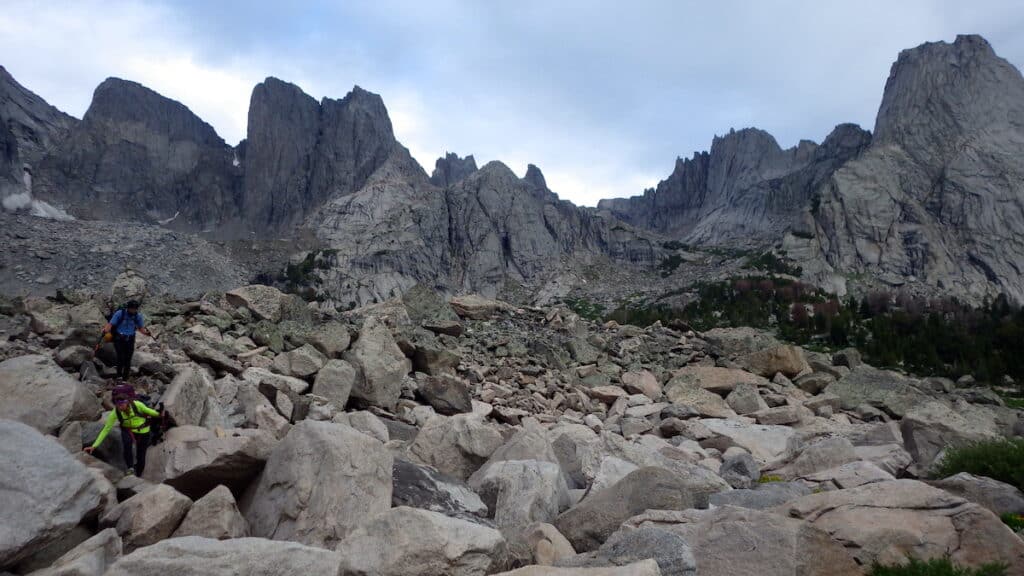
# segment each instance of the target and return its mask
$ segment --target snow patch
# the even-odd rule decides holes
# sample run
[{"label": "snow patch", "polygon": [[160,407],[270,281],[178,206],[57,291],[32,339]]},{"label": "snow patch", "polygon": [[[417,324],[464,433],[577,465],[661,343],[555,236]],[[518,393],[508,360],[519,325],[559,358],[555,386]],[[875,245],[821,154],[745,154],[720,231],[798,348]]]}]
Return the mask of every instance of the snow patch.
[{"label": "snow patch", "polygon": [[34,199],[29,192],[21,192],[6,196],[1,201],[4,211],[15,212],[26,211],[32,216],[56,220],[67,221],[74,220],[75,218],[62,209],[54,206],[44,201]]},{"label": "snow patch", "polygon": [[169,218],[161,220],[157,220],[159,224],[164,225],[166,225],[173,221],[180,215],[180,211],[176,211],[175,215]]}]

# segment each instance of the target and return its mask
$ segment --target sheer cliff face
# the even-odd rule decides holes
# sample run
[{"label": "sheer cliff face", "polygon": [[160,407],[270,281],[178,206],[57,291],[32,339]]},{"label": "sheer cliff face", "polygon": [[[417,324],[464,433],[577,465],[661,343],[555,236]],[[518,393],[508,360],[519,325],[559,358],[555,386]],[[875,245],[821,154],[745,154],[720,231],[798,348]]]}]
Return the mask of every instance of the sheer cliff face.
[{"label": "sheer cliff face", "polygon": [[241,226],[238,210],[241,193],[241,171],[235,164],[234,150],[223,142],[213,129],[178,102],[166,98],[134,82],[111,78],[103,82],[96,90],[91,104],[82,121],[72,128],[67,137],[43,158],[36,173],[34,190],[38,196],[69,209],[79,217],[120,221],[166,222],[172,227],[187,230]]},{"label": "sheer cliff face", "polygon": [[5,122],[0,122],[0,198],[19,191],[18,181],[17,177],[20,166],[17,141]]},{"label": "sheer cliff face", "polygon": [[[330,249],[332,268],[318,270],[337,301],[364,303],[392,296],[417,283],[431,283],[442,289],[494,292],[508,280],[527,284],[558,268],[567,259],[585,260],[600,257],[652,262],[655,243],[617,222],[559,200],[548,188],[539,169],[531,165],[522,180],[498,162],[477,170],[475,159],[451,154],[438,161],[431,179],[396,140],[382,98],[356,86],[344,99],[316,101],[294,85],[270,77],[252,90],[246,139],[236,148],[229,147],[210,127],[181,104],[134,83],[110,78],[98,87],[86,116],[43,154],[37,171],[36,194],[86,219],[141,221],[191,231],[206,231],[226,237],[288,235],[301,226],[313,230]],[[16,134],[0,129],[0,180],[10,187],[19,161]]]},{"label": "sheer cliff face", "polygon": [[714,139],[710,151],[677,161],[673,174],[640,197],[602,201],[595,212],[558,200],[535,165],[520,179],[499,162],[478,169],[474,158],[449,154],[438,160],[430,178],[396,139],[382,98],[357,87],[344,98],[316,101],[294,85],[272,78],[256,86],[251,98],[247,139],[234,149],[183,105],[132,82],[110,78],[97,88],[90,108],[80,122],[63,114],[23,88],[0,67],[0,188],[18,190],[22,164],[32,165],[35,195],[83,218],[147,222],[190,231],[212,231],[225,237],[289,235],[299,227],[309,228],[331,248],[332,269],[321,272],[332,295],[362,303],[390,296],[420,281],[445,289],[492,292],[507,281],[529,284],[573,262],[609,257],[618,262],[656,262],[658,242],[640,228],[688,242],[749,248],[776,246],[780,241],[811,278],[841,289],[846,278],[895,278],[977,300],[1003,291],[1024,301],[1024,78],[980,37],[960,37],[953,43],[930,43],[902,53],[891,71],[873,135],[854,125],[841,124],[819,145],[807,141],[785,150],[766,132],[748,128]]},{"label": "sheer cliff face", "polygon": [[343,304],[352,302],[360,304],[388,298],[420,282],[447,291],[475,291],[493,295],[508,281],[519,284],[539,283],[547,274],[556,273],[568,261],[586,261],[604,256],[626,261],[652,263],[656,257],[655,241],[621,223],[558,199],[549,189],[537,186],[544,178],[536,167],[522,180],[500,162],[492,162],[443,189],[432,184],[403,148],[399,147],[360,191],[333,199],[309,218],[311,226],[330,249],[331,269],[321,272],[326,289]]},{"label": "sheer cliff face", "polygon": [[273,78],[268,78],[253,89],[250,102],[244,164],[245,172],[245,212],[251,220],[266,224],[291,220],[293,207],[302,205],[309,192],[309,177],[319,132],[320,118],[320,106],[316,100],[303,92],[299,87]]},{"label": "sheer cliff face", "polygon": [[349,194],[363,187],[370,176],[387,160],[396,144],[387,112],[381,97],[357,87],[342,100],[326,99],[319,103],[295,86],[273,78],[269,78],[254,89],[251,99],[245,155],[245,212],[247,220],[253,227],[283,230],[300,223],[307,214],[334,196]]},{"label": "sheer cliff face", "polygon": [[677,162],[674,174],[641,197],[601,201],[599,207],[637,226],[657,230],[687,241],[710,244],[767,246],[785,238],[786,249],[805,261],[817,280],[842,288],[847,278],[858,276],[885,278],[891,283],[911,282],[975,300],[1002,292],[1024,301],[1024,84],[1019,70],[997,56],[984,38],[963,35],[951,43],[929,43],[901,53],[890,74],[872,135],[852,125],[841,125],[819,146],[807,143],[783,152],[763,131],[745,130],[715,139],[710,152]]},{"label": "sheer cliff face", "polygon": [[876,123],[874,143],[866,153],[839,169],[822,188],[820,207],[816,214],[817,248],[835,273],[878,272],[917,280],[936,287],[977,298],[1004,292],[1024,301],[1024,103],[1024,81],[1018,69],[996,56],[988,43],[978,36],[961,36],[953,43],[930,43],[902,53],[891,71]]},{"label": "sheer cliff face", "polygon": [[68,132],[78,121],[47,103],[40,97],[19,84],[4,67],[0,66],[0,121],[5,124],[12,140],[17,149],[20,162],[34,167],[43,156],[67,136]]}]

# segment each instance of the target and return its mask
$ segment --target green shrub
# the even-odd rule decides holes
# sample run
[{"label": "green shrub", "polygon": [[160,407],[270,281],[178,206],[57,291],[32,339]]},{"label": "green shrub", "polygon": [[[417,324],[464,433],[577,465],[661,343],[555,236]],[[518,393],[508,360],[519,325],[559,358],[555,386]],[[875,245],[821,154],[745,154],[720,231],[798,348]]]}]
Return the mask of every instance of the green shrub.
[{"label": "green shrub", "polygon": [[1024,398],[1016,395],[1011,395],[1003,393],[999,394],[1007,407],[1017,409],[1019,410],[1024,409]]},{"label": "green shrub", "polygon": [[667,258],[663,259],[659,265],[662,277],[667,277],[673,273],[683,262],[683,258],[675,253]]},{"label": "green shrub", "polygon": [[603,318],[605,310],[601,304],[595,303],[585,298],[567,298],[565,303],[571,310],[583,318],[595,322],[600,322]]},{"label": "green shrub", "polygon": [[937,465],[934,472],[935,477],[944,478],[962,472],[988,477],[1024,489],[1024,439],[1008,439],[980,442],[949,448],[942,459]]},{"label": "green shrub", "polygon": [[749,257],[744,267],[750,269],[763,270],[775,274],[784,274],[799,277],[802,273],[802,268],[775,254],[770,252],[766,252],[753,256]]},{"label": "green shrub", "polygon": [[906,564],[888,566],[874,565],[869,572],[869,576],[1005,576],[1007,566],[1002,564],[987,564],[975,569],[956,566],[947,558],[941,558],[924,561],[911,558]]},{"label": "green shrub", "polygon": [[1016,532],[1019,531],[1024,530],[1024,515],[1014,514],[1009,513],[1001,515],[1001,521]]}]

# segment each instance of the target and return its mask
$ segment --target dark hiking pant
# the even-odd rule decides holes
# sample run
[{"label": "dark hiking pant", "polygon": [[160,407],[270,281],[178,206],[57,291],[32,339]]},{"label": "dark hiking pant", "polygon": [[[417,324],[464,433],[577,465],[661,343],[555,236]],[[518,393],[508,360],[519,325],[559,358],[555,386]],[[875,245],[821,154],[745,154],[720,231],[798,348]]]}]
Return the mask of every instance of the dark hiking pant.
[{"label": "dark hiking pant", "polygon": [[[146,452],[148,448],[150,437],[149,432],[145,433],[132,433],[122,427],[121,431],[123,454],[127,468],[134,468],[135,475],[141,476],[144,470],[146,461]],[[133,444],[137,451],[133,458]]]},{"label": "dark hiking pant", "polygon": [[130,376],[131,363],[135,345],[135,339],[134,335],[130,336],[116,335],[114,340],[117,362],[117,378],[125,379]]}]

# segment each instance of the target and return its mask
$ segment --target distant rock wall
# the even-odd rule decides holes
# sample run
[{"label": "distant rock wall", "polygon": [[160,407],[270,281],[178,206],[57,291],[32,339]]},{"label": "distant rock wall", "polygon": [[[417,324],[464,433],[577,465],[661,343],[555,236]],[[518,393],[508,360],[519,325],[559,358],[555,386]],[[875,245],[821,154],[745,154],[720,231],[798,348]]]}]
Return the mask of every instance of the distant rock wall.
[{"label": "distant rock wall", "polygon": [[715,139],[710,152],[677,162],[673,175],[639,198],[604,200],[598,206],[635,225],[664,232],[684,241],[714,245],[773,247],[784,239],[784,249],[802,261],[810,279],[842,291],[850,279],[883,278],[891,286],[911,284],[926,291],[950,294],[975,301],[1002,293],[1024,302],[1024,79],[1018,69],[996,55],[989,44],[980,36],[960,36],[952,43],[930,43],[902,52],[893,66],[876,120],[874,136],[852,125],[839,125],[820,147],[807,143],[783,152],[765,132],[747,129]]}]

